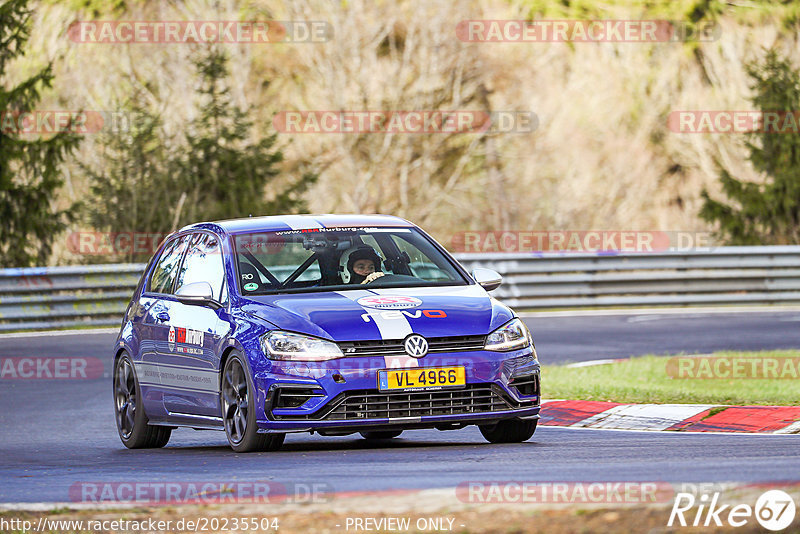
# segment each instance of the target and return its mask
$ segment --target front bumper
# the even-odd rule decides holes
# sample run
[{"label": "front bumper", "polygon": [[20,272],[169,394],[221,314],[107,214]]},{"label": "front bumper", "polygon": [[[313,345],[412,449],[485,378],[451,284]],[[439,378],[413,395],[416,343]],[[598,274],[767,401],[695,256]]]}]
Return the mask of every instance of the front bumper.
[{"label": "front bumper", "polygon": [[[359,431],[386,428],[456,428],[470,424],[490,424],[499,420],[512,418],[527,419],[538,418],[540,399],[539,383],[540,367],[529,349],[505,353],[478,351],[430,355],[418,360],[390,361],[375,356],[346,358],[325,362],[272,362],[270,370],[255,374],[259,430],[265,432],[296,432],[316,430]],[[377,376],[379,369],[413,367],[429,368],[460,366],[465,368],[466,386],[458,389],[399,391],[378,391]]]}]

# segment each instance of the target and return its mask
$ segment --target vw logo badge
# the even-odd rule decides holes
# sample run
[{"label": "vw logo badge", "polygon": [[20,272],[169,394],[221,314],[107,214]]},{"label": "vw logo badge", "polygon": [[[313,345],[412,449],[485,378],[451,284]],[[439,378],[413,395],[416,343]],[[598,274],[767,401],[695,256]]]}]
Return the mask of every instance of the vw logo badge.
[{"label": "vw logo badge", "polygon": [[407,354],[415,358],[421,358],[427,354],[429,348],[427,340],[419,334],[411,334],[405,340],[404,347]]}]

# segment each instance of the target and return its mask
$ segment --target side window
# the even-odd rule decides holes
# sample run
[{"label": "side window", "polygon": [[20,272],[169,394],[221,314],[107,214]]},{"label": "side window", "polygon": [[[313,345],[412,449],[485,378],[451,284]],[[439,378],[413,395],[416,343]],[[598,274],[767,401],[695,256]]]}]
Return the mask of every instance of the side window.
[{"label": "side window", "polygon": [[410,261],[409,267],[414,276],[430,281],[441,281],[454,280],[454,277],[441,267],[431,260],[428,256],[414,244],[398,236],[393,235],[392,238],[399,250],[408,255]]},{"label": "side window", "polygon": [[224,286],[224,266],[219,241],[214,236],[204,233],[198,233],[193,236],[191,244],[178,274],[177,287],[196,282],[208,282],[211,286],[214,299],[220,302],[225,302],[227,295]]},{"label": "side window", "polygon": [[421,268],[430,267],[436,267],[426,255],[415,246],[407,241],[396,236],[392,236],[393,240],[400,251],[406,253],[410,260],[410,267],[416,276],[420,276],[416,271]]},{"label": "side window", "polygon": [[158,260],[151,276],[148,282],[147,291],[157,293],[168,294],[172,293],[173,282],[177,274],[178,266],[183,252],[189,239],[189,236],[185,236],[174,240],[167,244]]}]

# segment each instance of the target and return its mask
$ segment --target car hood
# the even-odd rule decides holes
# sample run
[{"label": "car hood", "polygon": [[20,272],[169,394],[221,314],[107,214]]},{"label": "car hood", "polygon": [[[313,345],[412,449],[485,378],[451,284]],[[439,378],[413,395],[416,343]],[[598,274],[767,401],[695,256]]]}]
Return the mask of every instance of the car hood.
[{"label": "car hood", "polygon": [[[264,296],[247,296],[241,310],[275,325],[279,329],[303,333],[338,341],[401,339],[413,332],[429,337],[472,335],[485,335],[514,317],[512,311],[491,297],[478,285],[452,287],[364,289],[330,292],[285,294]],[[403,299],[408,307],[397,309],[382,309],[369,306],[376,302],[369,297],[411,297]]]}]

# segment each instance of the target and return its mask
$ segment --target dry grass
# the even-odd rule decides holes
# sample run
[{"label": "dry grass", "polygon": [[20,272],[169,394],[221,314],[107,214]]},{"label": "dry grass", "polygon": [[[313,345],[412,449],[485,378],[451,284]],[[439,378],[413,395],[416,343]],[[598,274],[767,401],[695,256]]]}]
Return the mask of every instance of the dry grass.
[{"label": "dry grass", "polygon": [[[780,44],[800,63],[796,30],[785,30],[783,17],[741,2],[724,8],[720,40],[693,44],[462,43],[455,37],[455,22],[465,19],[510,19],[526,17],[535,3],[492,0],[387,2],[303,0],[298,2],[193,0],[185,3],[134,3],[124,19],[323,19],[333,24],[335,39],[323,44],[227,45],[232,58],[230,85],[237,103],[254,105],[255,137],[272,133],[271,116],[279,110],[376,109],[454,109],[533,110],[541,120],[536,133],[495,136],[467,135],[281,135],[288,173],[316,170],[321,179],[309,194],[311,212],[390,212],[420,223],[446,244],[454,232],[470,229],[587,229],[708,230],[697,217],[701,188],[717,191],[717,165],[722,165],[736,176],[758,179],[748,164],[741,135],[672,134],[666,127],[666,114],[675,109],[749,109],[750,88],[743,64],[760,57],[765,47]],[[43,109],[117,109],[133,91],[143,91],[151,105],[165,117],[166,137],[178,135],[197,112],[191,63],[192,45],[83,45],[65,39],[68,23],[88,16],[58,3],[45,3],[36,10],[29,53],[6,78],[15,79],[47,59],[55,60],[56,83],[41,105]],[[661,15],[666,6],[645,9],[639,4],[610,4],[598,12],[618,19]],[[59,201],[63,205],[86,196],[87,183],[73,165]],[[87,136],[78,156],[82,161],[95,162],[99,149],[94,136]],[[52,261],[75,261],[62,250]]]}]

